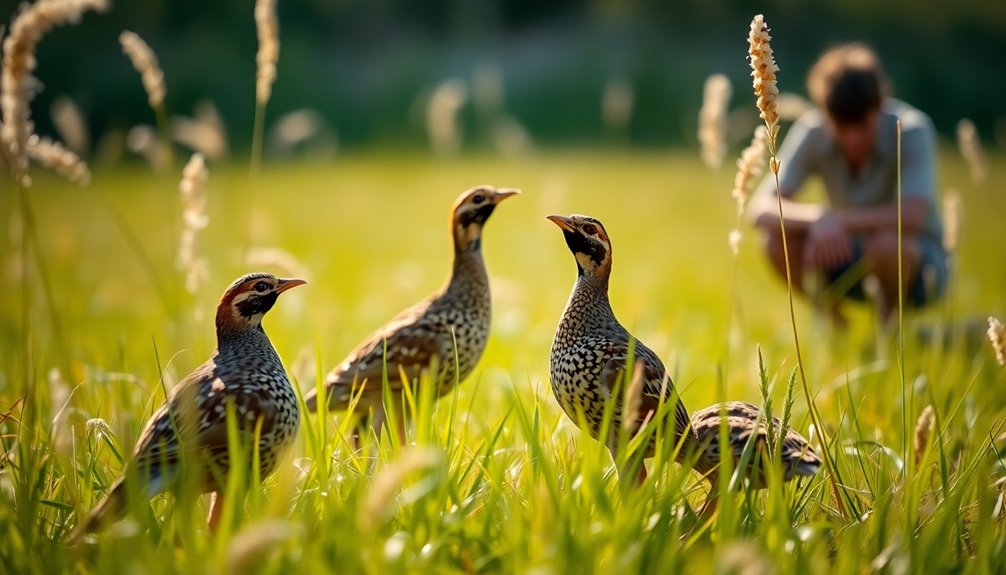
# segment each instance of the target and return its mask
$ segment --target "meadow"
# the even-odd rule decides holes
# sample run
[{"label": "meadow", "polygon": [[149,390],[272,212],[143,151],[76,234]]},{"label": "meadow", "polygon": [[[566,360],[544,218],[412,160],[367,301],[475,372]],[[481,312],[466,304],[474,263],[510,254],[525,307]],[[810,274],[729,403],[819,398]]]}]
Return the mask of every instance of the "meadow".
[{"label": "meadow", "polygon": [[[419,153],[349,154],[329,163],[265,163],[254,180],[244,164],[211,165],[207,189],[209,223],[197,248],[209,263],[207,279],[193,296],[175,263],[181,226],[177,168],[156,175],[142,165],[96,167],[88,189],[36,171],[34,186],[23,195],[11,185],[1,195],[4,295],[0,300],[0,435],[4,452],[0,479],[0,570],[7,573],[144,573],[417,572],[625,573],[636,572],[807,573],[920,572],[999,573],[1006,569],[1004,440],[1006,371],[998,367],[984,334],[984,317],[1006,311],[1001,224],[1006,208],[1006,160],[993,153],[987,183],[970,185],[964,163],[948,144],[940,158],[940,186],[960,189],[964,215],[950,292],[933,310],[905,316],[903,357],[896,332],[882,330],[869,307],[856,308],[849,329],[838,332],[802,301],[795,308],[809,386],[826,428],[842,487],[839,501],[824,470],[811,480],[759,492],[743,488],[722,502],[711,523],[689,514],[704,501],[706,485],[694,473],[657,458],[648,481],[637,490],[620,489],[611,457],[561,413],[549,390],[548,357],[552,334],[576,275],[573,260],[547,214],[585,213],[602,219],[613,241],[612,304],[621,321],[666,361],[686,406],[693,411],[725,398],[759,402],[758,349],[763,356],[778,415],[795,357],[785,286],[770,274],[754,231],[747,229],[736,266],[726,239],[735,222],[731,169],[709,170],[690,151],[554,151],[507,159],[475,154],[448,161]],[[411,430],[409,447],[388,440],[372,450],[351,451],[343,415],[304,416],[296,447],[278,471],[229,508],[229,521],[217,535],[206,529],[207,500],[190,493],[159,496],[86,544],[67,547],[65,536],[117,477],[143,423],[173,384],[214,350],[212,312],[225,285],[242,273],[258,270],[305,277],[310,284],[284,296],[263,323],[299,389],[305,393],[366,334],[443,283],[451,262],[448,209],[460,191],[479,183],[521,188],[524,194],[500,207],[487,226],[483,247],[493,290],[494,316],[490,344],[473,376],[422,416]],[[792,425],[818,445],[801,387],[797,384]],[[928,440],[916,449],[916,420],[928,404],[936,414]],[[26,250],[18,243],[20,215],[27,205],[34,224]],[[290,254],[286,261],[250,248],[278,248]]]}]

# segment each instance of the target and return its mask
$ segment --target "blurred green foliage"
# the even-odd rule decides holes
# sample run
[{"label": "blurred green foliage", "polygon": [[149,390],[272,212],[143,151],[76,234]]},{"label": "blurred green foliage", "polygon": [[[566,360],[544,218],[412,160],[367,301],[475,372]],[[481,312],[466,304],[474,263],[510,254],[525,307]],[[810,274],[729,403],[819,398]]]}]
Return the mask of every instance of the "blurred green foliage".
[{"label": "blurred green foliage", "polygon": [[[751,16],[762,11],[773,30],[782,90],[803,93],[804,73],[822,49],[841,41],[864,40],[878,49],[893,79],[896,94],[932,114],[939,131],[950,136],[958,119],[970,116],[987,139],[1003,114],[1002,97],[1006,84],[1001,55],[1006,53],[1006,12],[999,1],[828,0],[817,3],[777,0],[753,4],[739,0],[621,1],[442,0],[421,2],[403,0],[279,1],[282,47],[270,118],[304,106],[318,109],[348,147],[387,145],[413,147],[425,143],[418,97],[437,83],[454,77],[470,82],[478,66],[493,66],[502,73],[505,111],[525,126],[535,141],[547,145],[592,145],[613,141],[645,146],[692,144],[704,78],[715,71],[727,74],[734,83],[733,108],[750,106],[745,39]],[[95,140],[103,133],[153,121],[139,81],[116,41],[120,30],[131,29],[145,38],[158,53],[167,78],[169,112],[190,114],[195,101],[208,97],[221,108],[233,142],[248,142],[252,125],[256,43],[252,0],[147,0],[116,3],[108,14],[87,16],[83,25],[54,31],[40,46],[38,75],[46,87],[36,100],[35,111],[41,133],[53,133],[47,111],[53,98],[65,92],[83,107]],[[600,115],[602,86],[612,77],[625,77],[635,90],[634,113],[626,134],[606,133]],[[486,143],[489,123],[468,105],[462,112],[469,145]],[[4,0],[3,19],[13,12],[13,2]]]}]

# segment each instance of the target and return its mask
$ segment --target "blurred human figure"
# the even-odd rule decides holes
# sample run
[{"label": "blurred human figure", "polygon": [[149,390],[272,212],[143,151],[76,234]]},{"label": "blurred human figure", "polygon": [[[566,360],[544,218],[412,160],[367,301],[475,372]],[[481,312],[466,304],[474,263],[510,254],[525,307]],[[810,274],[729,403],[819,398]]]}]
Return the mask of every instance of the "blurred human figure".
[{"label": "blurred human figure", "polygon": [[[902,245],[904,300],[906,307],[920,307],[942,296],[947,276],[946,256],[941,244],[942,226],[937,210],[935,170],[936,154],[934,129],[928,115],[890,96],[887,78],[875,53],[863,44],[846,44],[824,52],[808,74],[807,88],[816,108],[802,115],[789,131],[779,150],[779,179],[794,288],[825,306],[839,325],[845,323],[840,304],[847,299],[865,301],[869,295],[863,285],[874,284],[882,318],[889,320],[898,303],[898,212],[897,199],[898,169],[897,120],[901,120]],[[785,278],[785,264],[774,177],[770,174],[758,189],[752,213],[756,226],[766,234],[766,253],[775,270]],[[825,203],[794,202],[811,175],[821,176],[826,194]],[[876,281],[864,282],[871,275]]]}]

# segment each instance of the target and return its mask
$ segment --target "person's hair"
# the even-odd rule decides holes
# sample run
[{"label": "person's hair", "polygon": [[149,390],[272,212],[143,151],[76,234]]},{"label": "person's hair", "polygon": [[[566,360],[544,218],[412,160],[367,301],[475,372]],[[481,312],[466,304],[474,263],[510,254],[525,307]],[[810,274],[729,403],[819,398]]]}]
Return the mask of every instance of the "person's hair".
[{"label": "person's hair", "polygon": [[833,121],[843,124],[853,124],[862,122],[870,112],[877,110],[889,95],[889,87],[887,77],[875,52],[864,44],[850,43],[830,49],[819,58],[810,71],[807,82],[808,93],[816,105],[826,113]]}]

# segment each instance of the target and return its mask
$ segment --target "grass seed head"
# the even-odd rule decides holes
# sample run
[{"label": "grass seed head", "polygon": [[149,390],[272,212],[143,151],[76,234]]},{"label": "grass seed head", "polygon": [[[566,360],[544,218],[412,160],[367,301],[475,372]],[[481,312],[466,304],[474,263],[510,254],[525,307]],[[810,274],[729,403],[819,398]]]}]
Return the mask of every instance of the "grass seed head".
[{"label": "grass seed head", "polygon": [[208,274],[208,265],[205,259],[198,255],[198,234],[208,226],[209,219],[205,212],[206,199],[205,194],[205,184],[208,178],[208,173],[203,156],[196,152],[184,168],[179,188],[181,194],[183,225],[178,256],[178,267],[186,273],[186,288],[191,293],[196,293]]},{"label": "grass seed head", "polygon": [[276,12],[276,0],[257,0],[254,13],[259,43],[259,49],[256,56],[257,69],[256,84],[256,99],[259,104],[266,104],[270,98],[272,86],[276,78],[280,46],[279,39],[278,20]]},{"label": "grass seed head", "polygon": [[89,184],[91,175],[87,165],[79,156],[59,143],[46,138],[39,138],[36,134],[29,138],[26,150],[29,157],[34,161],[79,185],[85,186]]},{"label": "grass seed head", "polygon": [[943,216],[944,222],[943,245],[948,254],[954,254],[957,249],[959,238],[961,215],[961,200],[959,192],[955,189],[949,189],[943,199]]},{"label": "grass seed head", "polygon": [[451,156],[459,152],[462,144],[462,131],[459,125],[458,114],[460,110],[468,100],[468,91],[464,83],[457,79],[448,79],[436,87],[430,95],[425,112],[425,121],[429,142],[435,154],[446,156]]},{"label": "grass seed head", "polygon": [[970,176],[974,184],[981,184],[987,179],[987,162],[985,153],[979,138],[976,126],[970,119],[964,118],[957,125],[957,140],[959,149],[969,168]]},{"label": "grass seed head", "polygon": [[431,448],[413,448],[406,451],[396,460],[388,464],[376,477],[360,512],[359,520],[361,525],[375,527],[385,520],[390,513],[398,493],[408,477],[413,473],[429,469],[441,463],[442,455],[438,450]]},{"label": "grass seed head", "polygon": [[990,341],[995,352],[997,361],[1000,366],[1006,366],[1006,327],[1001,321],[991,315],[988,319],[989,327],[987,333]]},{"label": "grass seed head", "polygon": [[731,251],[734,256],[738,256],[743,237],[743,233],[739,228],[731,231],[728,236],[728,241]]},{"label": "grass seed head", "polygon": [[85,155],[88,151],[90,138],[86,122],[78,106],[68,96],[60,96],[53,101],[50,112],[53,123],[66,146],[77,154]]},{"label": "grass seed head", "polygon": [[295,535],[297,531],[294,525],[284,520],[272,519],[263,521],[247,526],[232,537],[227,549],[227,564],[230,572],[237,574],[254,572],[256,564],[268,558],[269,554]]},{"label": "grass seed head", "polygon": [[305,278],[309,273],[303,263],[291,253],[281,248],[275,247],[250,248],[245,259],[245,263],[249,268],[260,269],[275,269],[286,275],[294,277]]},{"label": "grass seed head", "polygon": [[714,74],[707,78],[704,85],[703,103],[699,113],[699,124],[698,137],[701,147],[701,156],[703,161],[707,166],[716,168],[720,166],[726,153],[727,119],[728,106],[732,93],[731,84],[727,76],[720,74]]},{"label": "grass seed head", "polygon": [[151,108],[157,109],[163,105],[166,92],[164,77],[155,54],[148,44],[137,34],[128,30],[121,33],[119,39],[124,52],[132,62],[133,66],[140,75],[144,88],[148,95],[148,101]]},{"label": "grass seed head", "polygon": [[626,388],[624,396],[625,413],[622,419],[622,425],[624,429],[629,429],[638,424],[640,417],[640,410],[642,403],[643,377],[643,372],[644,364],[641,362],[637,362],[634,368],[631,379]]},{"label": "grass seed head", "polygon": [[40,0],[32,4],[26,5],[14,19],[8,34],[3,39],[2,73],[0,77],[0,108],[3,120],[0,126],[0,149],[23,186],[30,186],[28,147],[29,139],[34,133],[34,126],[31,120],[30,103],[40,85],[32,74],[37,64],[35,55],[37,47],[43,36],[56,26],[77,23],[87,10],[103,11],[108,8],[108,0]]},{"label": "grass seed head", "polygon": [[927,448],[935,420],[935,413],[932,405],[928,405],[921,413],[917,421],[914,434],[914,443],[915,461],[917,465],[920,462]]},{"label": "grass seed head", "polygon": [[749,35],[749,56],[752,69],[753,87],[757,100],[756,104],[769,131],[770,141],[775,142],[779,127],[779,117],[776,101],[778,96],[777,77],[778,68],[775,62],[770,42],[771,38],[768,27],[762,14],[755,16],[751,23]]},{"label": "grass seed head", "polygon": [[630,124],[635,101],[635,91],[629,80],[619,75],[608,80],[604,87],[602,95],[602,123],[608,130],[619,132],[626,130]]},{"label": "grass seed head", "polygon": [[732,191],[732,196],[737,203],[738,215],[743,215],[756,182],[763,172],[769,140],[767,128],[759,125],[755,130],[751,143],[742,153],[737,162],[737,170]]}]

